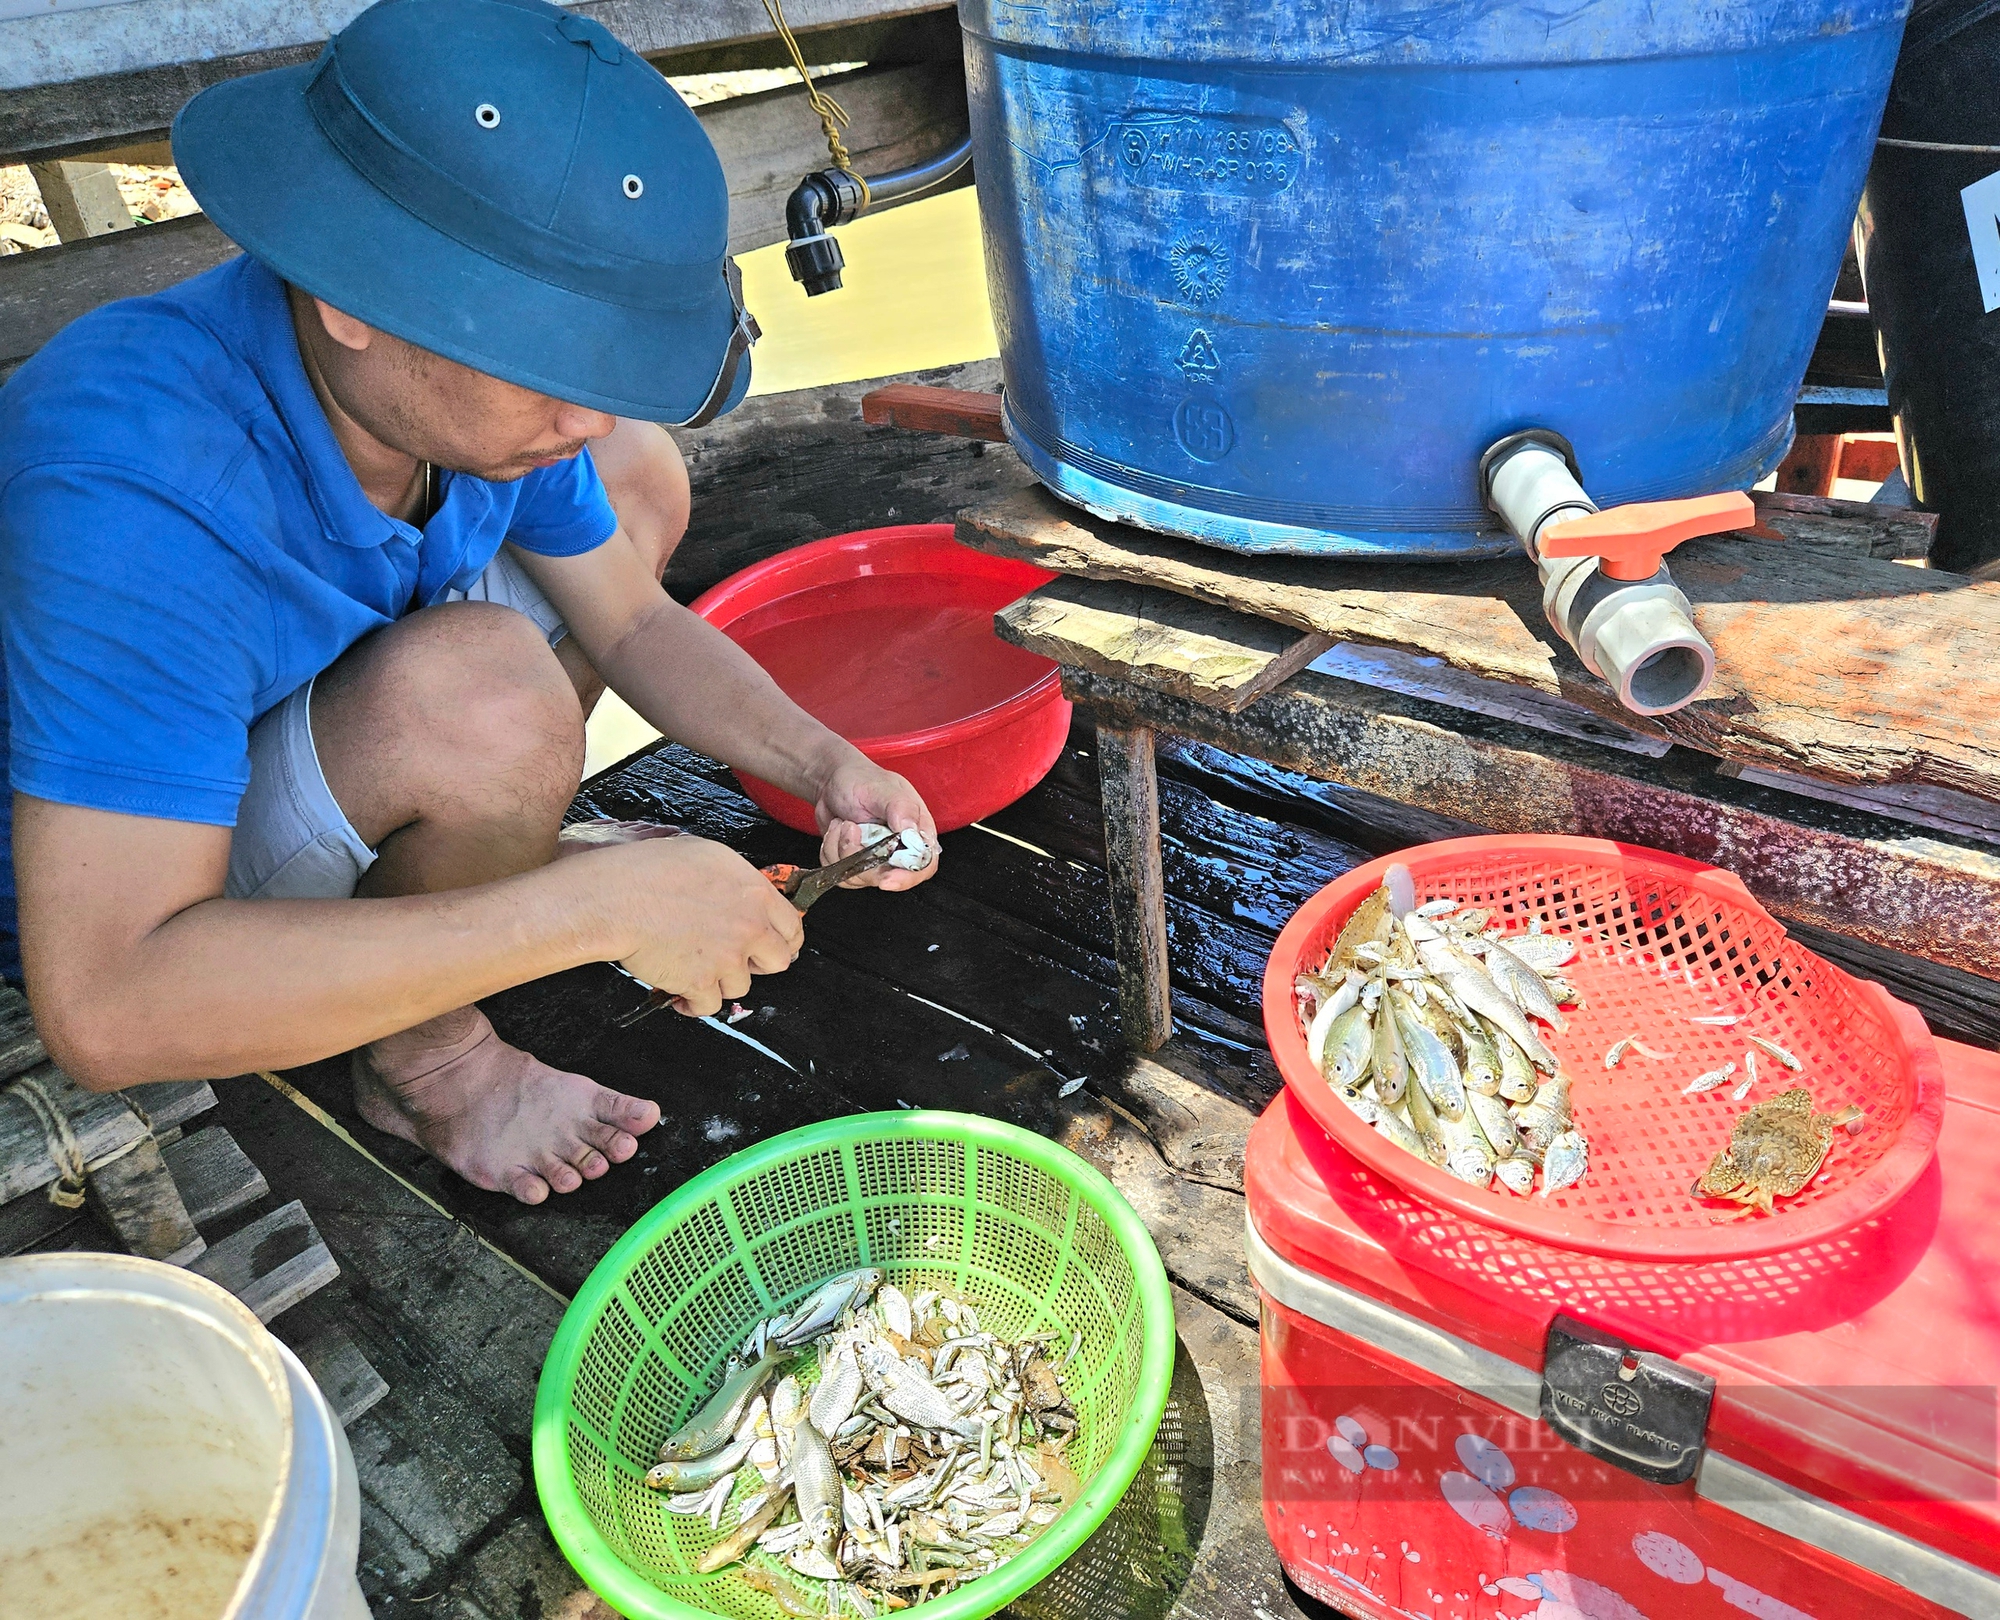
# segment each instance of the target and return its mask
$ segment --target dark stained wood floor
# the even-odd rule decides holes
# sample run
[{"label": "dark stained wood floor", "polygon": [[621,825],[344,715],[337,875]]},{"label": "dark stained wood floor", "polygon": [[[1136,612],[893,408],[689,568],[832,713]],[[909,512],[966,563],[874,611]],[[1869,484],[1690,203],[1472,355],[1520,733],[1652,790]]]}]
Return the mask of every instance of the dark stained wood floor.
[{"label": "dark stained wood floor", "polygon": [[[579,1192],[533,1210],[467,1187],[416,1150],[372,1130],[355,1116],[341,1059],[285,1075],[292,1097],[252,1081],[223,1084],[218,1114],[285,1197],[302,1197],[344,1270],[340,1280],[276,1324],[286,1338],[340,1321],[390,1384],[390,1395],[351,1431],[364,1493],[363,1582],[379,1616],[464,1616],[468,1620],[597,1615],[549,1542],[533,1493],[526,1443],[534,1377],[564,1302],[626,1227],[689,1176],[758,1138],[836,1114],[904,1106],[965,1108],[1066,1138],[1128,1132],[1127,1163],[1156,1184],[1133,1195],[1156,1226],[1177,1290],[1184,1351],[1175,1407],[1188,1512],[1203,1554],[1178,1611],[1187,1616],[1298,1612],[1263,1538],[1257,1503],[1254,1301],[1240,1262],[1240,1195],[1171,1173],[1151,1144],[1104,1108],[1129,1060],[1117,1032],[1092,734],[1080,726],[1049,780],[988,824],[948,835],[939,878],[907,896],[840,891],[813,909],[804,954],[789,972],[759,981],[733,1034],[663,1012],[624,1032],[611,1023],[643,993],[608,967],[585,968],[516,989],[486,1004],[501,1032],[544,1058],[661,1102],[664,1118],[633,1161]],[[1258,1031],[1257,982],[1271,937],[1298,901],[1370,852],[1325,830],[1339,807],[1312,806],[1321,828],[1294,827],[1217,799],[1201,783],[1219,762],[1169,748],[1163,761],[1164,825],[1182,1031],[1173,1055],[1241,1123],[1277,1089]],[[768,822],[713,763],[669,745],[587,783],[573,814],[662,819],[728,843],[756,862],[810,858],[811,841]],[[1163,1609],[1135,1590],[1134,1615]]]}]

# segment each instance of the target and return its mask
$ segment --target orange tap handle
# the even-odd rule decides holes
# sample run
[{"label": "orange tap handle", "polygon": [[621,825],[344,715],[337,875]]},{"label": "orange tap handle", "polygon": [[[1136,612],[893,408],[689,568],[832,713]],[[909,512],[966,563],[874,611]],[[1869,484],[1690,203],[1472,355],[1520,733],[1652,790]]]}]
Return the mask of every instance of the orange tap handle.
[{"label": "orange tap handle", "polygon": [[1745,492],[1729,492],[1676,500],[1627,504],[1550,525],[1540,534],[1539,549],[1547,557],[1601,556],[1601,571],[1610,578],[1629,581],[1646,580],[1657,572],[1664,554],[1682,541],[1705,535],[1753,527],[1757,520],[1753,503]]}]

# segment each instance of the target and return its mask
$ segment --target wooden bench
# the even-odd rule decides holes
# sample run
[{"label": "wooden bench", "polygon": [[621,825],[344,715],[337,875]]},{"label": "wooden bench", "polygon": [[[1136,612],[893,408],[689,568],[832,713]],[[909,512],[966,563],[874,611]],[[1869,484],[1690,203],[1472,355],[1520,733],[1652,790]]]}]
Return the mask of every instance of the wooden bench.
[{"label": "wooden bench", "polygon": [[[970,508],[958,520],[961,542],[1066,576],[1001,611],[998,633],[1061,664],[1066,693],[1096,717],[1126,1034],[1137,1049],[1154,1050],[1172,1031],[1153,752],[1160,731],[1203,742],[1408,807],[1415,838],[1471,829],[1589,834],[1660,847],[1729,867],[1787,923],[1936,966],[1956,996],[1991,1003],[2000,967],[2000,739],[1986,718],[2000,707],[2000,588],[1920,567],[1934,520],[1907,510],[1769,493],[1757,496],[1761,525],[1782,538],[1716,537],[1677,550],[1673,567],[1718,655],[1716,682],[1703,702],[1652,721],[1628,714],[1544,624],[1536,579],[1524,558],[1464,564],[1239,556],[1100,520],[1034,487]],[[997,401],[899,387],[864,402],[872,421],[985,439],[1002,436]]]}]

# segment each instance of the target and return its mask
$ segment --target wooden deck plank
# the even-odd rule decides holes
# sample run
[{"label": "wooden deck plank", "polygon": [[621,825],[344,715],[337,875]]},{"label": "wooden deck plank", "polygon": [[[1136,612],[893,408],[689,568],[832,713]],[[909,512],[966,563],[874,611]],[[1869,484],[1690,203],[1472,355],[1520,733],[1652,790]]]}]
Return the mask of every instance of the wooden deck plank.
[{"label": "wooden deck plank", "polygon": [[157,1141],[147,1132],[127,1151],[91,1173],[89,1180],[89,1206],[131,1254],[175,1265],[187,1265],[201,1255],[208,1245],[190,1215]]},{"label": "wooden deck plank", "polygon": [[[306,62],[316,56],[327,36],[365,8],[365,0],[292,7],[247,0],[213,0],[196,17],[175,0],[144,0],[139,4],[66,13],[12,18],[0,24],[0,47],[8,69],[0,78],[0,163],[162,136],[185,101],[209,85],[254,72]],[[663,0],[578,0],[567,9],[602,22],[622,42],[672,72],[674,56],[770,38],[770,20],[757,0],[719,0],[696,8]],[[786,14],[813,63],[856,58],[826,54],[815,37],[936,10],[934,0],[794,0]]]},{"label": "wooden deck plank", "polygon": [[1154,734],[1150,728],[1100,725],[1097,734],[1103,821],[1110,863],[1129,877],[1128,883],[1113,885],[1110,892],[1113,934],[1120,971],[1121,1022],[1127,1042],[1142,1053],[1156,1050],[1172,1036],[1164,876],[1161,856],[1158,787],[1154,756]]},{"label": "wooden deck plank", "polygon": [[[876,383],[852,383],[753,398],[705,429],[677,435],[687,462],[693,498],[690,529],[669,564],[666,582],[673,595],[685,602],[733,572],[805,541],[886,524],[951,522],[965,506],[991,501],[1033,485],[1033,477],[1010,448],[867,424],[862,417],[861,399]],[[982,361],[911,375],[912,382],[990,386],[998,379],[998,362]]]},{"label": "wooden deck plank", "polygon": [[1102,716],[1125,723],[1146,721],[1227,748],[1259,752],[1303,773],[1331,776],[1384,796],[1403,796],[1499,832],[1571,832],[1667,849],[1734,870],[1773,913],[1987,976],[2000,976],[2000,863],[1992,855],[1932,840],[1901,837],[1894,824],[1879,822],[1854,837],[1785,820],[1748,786],[1728,799],[1697,794],[1673,783],[1675,761],[1637,762],[1603,749],[1601,759],[1548,749],[1549,739],[1495,723],[1475,731],[1450,712],[1308,674],[1263,702],[1253,734],[1248,721],[1093,675],[1078,674],[1072,693]]},{"label": "wooden deck plank", "polygon": [[190,1268],[232,1293],[266,1324],[335,1279],[340,1271],[301,1201],[295,1199],[213,1245]]},{"label": "wooden deck plank", "polygon": [[[0,259],[0,382],[69,322],[111,300],[154,293],[235,256],[237,247],[201,214]],[[785,239],[785,202],[803,174],[829,161],[819,127],[807,109],[803,87],[793,86],[706,105],[696,112],[717,147],[730,188],[730,251],[740,253]],[[903,64],[842,76],[840,96],[855,118],[852,155],[865,172],[880,173],[932,157],[962,138],[967,125],[962,74],[955,62]],[[938,460],[968,460],[967,447],[931,442],[931,452]]]},{"label": "wooden deck plank", "polygon": [[245,1154],[225,1127],[212,1125],[164,1148],[162,1153],[192,1219],[199,1227],[222,1219],[250,1206],[271,1191],[263,1173]]},{"label": "wooden deck plank", "polygon": [[345,1337],[389,1388],[349,1425],[363,1500],[361,1577],[376,1620],[431,1620],[443,1613],[483,1550],[505,1534],[529,1544],[516,1569],[537,1571],[550,1600],[541,1611],[520,1603],[513,1589],[493,1620],[559,1612],[583,1587],[555,1549],[535,1503],[527,1462],[534,1387],[564,1302],[484,1244],[465,1226],[357,1152],[285,1095],[248,1077],[219,1086],[219,1119],[281,1191],[304,1201],[341,1269],[339,1279],[274,1322],[273,1329],[305,1357],[331,1336]]},{"label": "wooden deck plank", "polygon": [[343,1427],[350,1426],[388,1394],[388,1385],[343,1328],[334,1326],[314,1334],[296,1346],[297,1353]]},{"label": "wooden deck plank", "polygon": [[42,1118],[16,1088],[23,1080],[35,1083],[51,1105],[62,1111],[85,1167],[127,1148],[147,1131],[129,1105],[115,1093],[87,1093],[53,1064],[44,1064],[0,1088],[0,1206],[51,1185],[60,1174]]},{"label": "wooden deck plank", "polygon": [[[1101,654],[1115,665],[1142,660],[1166,691],[1237,713],[1337,645],[1321,632],[1291,630],[1266,619],[1246,619],[1228,644],[1206,636],[1189,637],[1147,612],[1148,594],[1139,586],[1114,586],[1117,619],[1113,639],[1101,645]],[[1112,624],[1103,611],[1112,598],[1098,583],[1065,576],[1004,608],[1013,638],[1028,647],[1044,641],[1064,646],[1080,639],[1069,621],[1079,616],[1087,624]]]},{"label": "wooden deck plank", "polygon": [[1478,676],[1561,696],[1638,731],[1652,731],[1725,758],[1841,782],[1924,782],[1988,799],[2000,798],[2000,748],[1984,718],[2000,700],[2000,586],[1813,546],[1805,566],[1800,545],[1730,536],[1691,542],[1674,552],[1673,568],[1718,656],[1716,683],[1701,702],[1649,722],[1627,713],[1544,624],[1535,576],[1523,558],[1454,565],[1240,557],[1099,521],[1035,489],[961,515],[958,534],[967,544],[1091,578],[1152,586],[1302,630],[1421,652]]},{"label": "wooden deck plank", "polygon": [[[1033,1043],[1065,1075],[1098,1074],[1123,1059],[1113,1004],[1118,977],[1111,951],[1094,733],[1082,725],[1042,788],[984,825],[946,835],[946,858],[936,880],[894,900],[861,892],[833,897],[814,911],[809,932],[814,948],[869,967],[877,975]],[[1227,1012],[1212,999],[1215,988],[1261,957],[1283,916],[1314,888],[1368,857],[1364,850],[1311,834],[1302,840],[1263,820],[1222,811],[1182,786],[1168,785],[1169,934],[1192,967],[1178,987],[1181,1021],[1210,1064],[1234,1064],[1241,1095],[1262,1102],[1275,1084],[1261,1051],[1245,1054],[1242,1043],[1259,1041],[1233,988]],[[770,823],[735,787],[725,768],[670,744],[589,783],[576,801],[579,812],[621,819],[667,819],[728,843],[758,864],[805,859],[811,842]],[[1201,940],[1218,941],[1227,970],[1206,973]],[[1240,926],[1252,917],[1271,919],[1267,932]]]},{"label": "wooden deck plank", "polygon": [[25,996],[13,986],[0,984],[0,1083],[47,1061],[47,1053],[35,1029]]},{"label": "wooden deck plank", "polygon": [[[1289,825],[1357,844],[1371,855],[1385,855],[1421,842],[1485,833],[1489,829],[1340,784],[1320,781],[1198,741],[1162,737],[1158,753],[1163,781],[1188,785],[1222,803],[1254,815],[1282,818]],[[1893,994],[1919,1008],[1935,1033],[1989,1049],[2000,1048],[2000,982],[1792,919],[1786,926],[1802,944],[1851,972],[1882,982]]]}]

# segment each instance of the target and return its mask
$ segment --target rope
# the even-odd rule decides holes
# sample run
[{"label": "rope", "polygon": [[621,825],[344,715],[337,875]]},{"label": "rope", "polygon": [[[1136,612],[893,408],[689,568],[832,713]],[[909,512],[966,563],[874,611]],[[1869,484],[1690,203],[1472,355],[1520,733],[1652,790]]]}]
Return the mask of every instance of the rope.
[{"label": "rope", "polygon": [[26,1102],[43,1128],[49,1153],[58,1170],[58,1179],[50,1186],[49,1201],[62,1209],[74,1210],[85,1203],[85,1165],[80,1146],[62,1110],[33,1077],[23,1076],[14,1081],[10,1090]]},{"label": "rope", "polygon": [[[849,115],[836,99],[819,88],[811,75],[793,31],[784,15],[782,0],[761,0],[774,29],[784,44],[805,88],[809,106],[820,120],[834,167],[854,175],[850,156],[842,138],[842,132],[850,122]],[[855,173],[861,187],[864,210],[868,201],[867,182]]]}]

